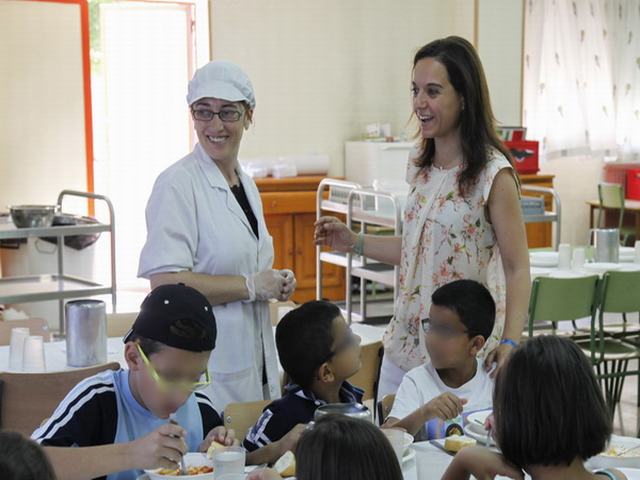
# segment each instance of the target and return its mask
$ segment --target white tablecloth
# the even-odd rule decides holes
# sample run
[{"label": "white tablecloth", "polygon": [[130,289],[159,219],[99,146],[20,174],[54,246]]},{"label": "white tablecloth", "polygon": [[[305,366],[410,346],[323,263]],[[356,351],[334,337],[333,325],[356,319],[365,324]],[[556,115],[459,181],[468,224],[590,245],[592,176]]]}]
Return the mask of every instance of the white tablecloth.
[{"label": "white tablecloth", "polygon": [[[45,362],[47,371],[51,372],[68,370],[74,368],[68,366],[66,360],[66,345],[65,341],[45,342]],[[374,326],[354,323],[351,329],[362,338],[362,345],[370,344],[381,339],[384,331],[383,327]],[[124,358],[124,345],[121,337],[108,338],[108,362],[115,361],[119,362],[122,367],[127,367]],[[0,371],[9,371],[9,346],[0,346]]]}]

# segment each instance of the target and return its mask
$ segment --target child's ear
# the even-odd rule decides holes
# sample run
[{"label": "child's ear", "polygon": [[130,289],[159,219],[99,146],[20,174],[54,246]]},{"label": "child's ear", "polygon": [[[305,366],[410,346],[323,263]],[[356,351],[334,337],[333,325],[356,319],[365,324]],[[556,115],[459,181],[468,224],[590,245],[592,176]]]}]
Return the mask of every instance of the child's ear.
[{"label": "child's ear", "polygon": [[136,343],[132,342],[128,342],[125,346],[124,353],[124,357],[128,367],[130,371],[137,371],[142,367],[143,363],[137,348]]},{"label": "child's ear", "polygon": [[324,362],[319,368],[317,372],[317,378],[320,382],[327,383],[333,382],[335,380],[335,376],[329,364]]},{"label": "child's ear", "polygon": [[472,356],[476,356],[484,346],[486,342],[483,336],[481,335],[476,335],[471,339],[470,354]]}]

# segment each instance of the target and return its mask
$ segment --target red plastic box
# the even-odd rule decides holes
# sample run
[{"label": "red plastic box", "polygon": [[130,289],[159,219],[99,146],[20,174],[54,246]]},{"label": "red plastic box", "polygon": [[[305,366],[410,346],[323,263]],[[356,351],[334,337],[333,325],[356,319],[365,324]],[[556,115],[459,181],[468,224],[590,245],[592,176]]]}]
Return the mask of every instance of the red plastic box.
[{"label": "red plastic box", "polygon": [[625,195],[627,199],[640,200],[640,169],[628,169],[626,175],[626,193]]},{"label": "red plastic box", "polygon": [[523,140],[515,140],[513,141],[504,141],[505,145],[509,148],[514,160],[515,166],[518,172],[524,174],[536,174],[539,170],[539,141]]}]

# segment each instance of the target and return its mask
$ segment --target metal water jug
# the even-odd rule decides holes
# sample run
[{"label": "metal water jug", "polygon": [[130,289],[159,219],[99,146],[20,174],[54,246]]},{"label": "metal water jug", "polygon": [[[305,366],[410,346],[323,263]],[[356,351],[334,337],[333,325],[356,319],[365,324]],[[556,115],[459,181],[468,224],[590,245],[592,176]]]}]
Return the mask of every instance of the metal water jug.
[{"label": "metal water jug", "polygon": [[65,303],[65,319],[66,341],[67,365],[75,367],[86,367],[107,362],[107,355],[106,311],[104,302],[99,300],[76,300]]},{"label": "metal water jug", "polygon": [[594,260],[597,262],[618,263],[619,259],[619,242],[620,234],[619,229],[613,228],[608,229],[590,229],[591,244],[594,246]]}]

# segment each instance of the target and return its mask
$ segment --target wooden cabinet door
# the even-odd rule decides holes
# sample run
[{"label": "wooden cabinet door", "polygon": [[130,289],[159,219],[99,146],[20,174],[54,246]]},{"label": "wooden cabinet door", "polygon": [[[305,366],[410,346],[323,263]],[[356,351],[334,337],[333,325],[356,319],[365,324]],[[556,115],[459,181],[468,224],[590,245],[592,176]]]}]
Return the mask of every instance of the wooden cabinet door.
[{"label": "wooden cabinet door", "polygon": [[273,238],[274,254],[274,259],[273,268],[278,269],[290,269],[295,271],[294,257],[293,234],[294,231],[293,216],[289,214],[287,215],[276,214],[274,215],[266,215],[265,220],[268,231]]}]

